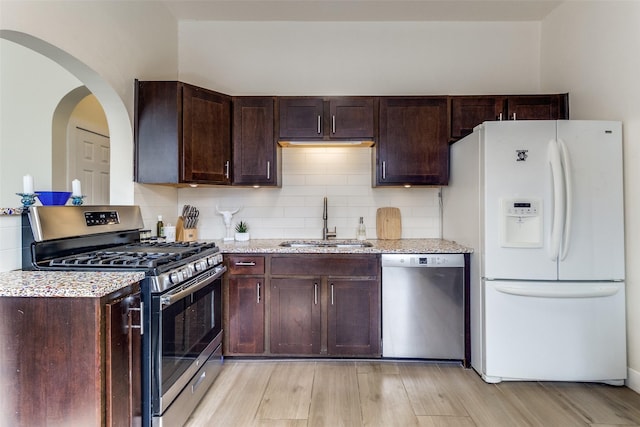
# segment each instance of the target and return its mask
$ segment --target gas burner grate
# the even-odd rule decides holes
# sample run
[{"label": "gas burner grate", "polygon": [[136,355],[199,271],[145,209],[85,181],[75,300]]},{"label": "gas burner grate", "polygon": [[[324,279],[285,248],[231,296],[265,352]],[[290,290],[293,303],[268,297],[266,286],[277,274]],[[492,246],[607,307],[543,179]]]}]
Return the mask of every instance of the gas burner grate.
[{"label": "gas burner grate", "polygon": [[150,268],[176,261],[180,259],[181,255],[177,253],[145,252],[98,251],[91,253],[53,259],[50,263],[51,266],[80,267],[98,266],[101,267],[143,267]]}]

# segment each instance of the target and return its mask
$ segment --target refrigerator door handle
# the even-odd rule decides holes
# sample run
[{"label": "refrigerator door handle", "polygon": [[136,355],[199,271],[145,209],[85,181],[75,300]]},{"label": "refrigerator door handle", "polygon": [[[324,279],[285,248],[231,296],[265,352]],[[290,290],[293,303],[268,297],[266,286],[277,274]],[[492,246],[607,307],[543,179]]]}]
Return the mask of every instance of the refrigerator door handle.
[{"label": "refrigerator door handle", "polygon": [[561,157],[564,181],[565,183],[565,207],[564,228],[562,242],[562,250],[560,256],[560,260],[564,260],[568,253],[571,234],[571,226],[573,206],[572,200],[573,198],[573,188],[571,174],[572,170],[569,152],[565,142],[561,139],[558,139],[558,143]]},{"label": "refrigerator door handle", "polygon": [[552,287],[547,287],[541,288],[539,285],[533,284],[531,285],[494,285],[496,291],[510,295],[528,297],[551,298],[598,298],[612,296],[619,292],[621,286],[617,285],[603,284],[585,287],[578,285],[556,285]]},{"label": "refrigerator door handle", "polygon": [[560,156],[560,151],[556,140],[550,140],[548,148],[548,155],[551,168],[553,191],[553,221],[551,234],[550,253],[551,260],[557,261],[559,256],[561,241],[563,234],[563,229],[565,213],[565,188],[562,170],[562,162]]}]

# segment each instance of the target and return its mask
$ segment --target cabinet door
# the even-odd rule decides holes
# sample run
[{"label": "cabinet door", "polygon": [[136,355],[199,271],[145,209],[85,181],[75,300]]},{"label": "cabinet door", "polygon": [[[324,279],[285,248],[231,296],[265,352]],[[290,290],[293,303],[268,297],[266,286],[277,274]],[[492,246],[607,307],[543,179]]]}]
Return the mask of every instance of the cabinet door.
[{"label": "cabinet door", "polygon": [[451,98],[451,139],[459,139],[471,133],[475,127],[485,121],[498,120],[503,114],[505,106],[505,98],[500,96],[461,96]]},{"label": "cabinet door", "polygon": [[274,101],[273,97],[257,98],[234,98],[233,103],[233,183],[245,185],[277,185],[276,173],[277,169],[276,144],[274,132]]},{"label": "cabinet door", "polygon": [[447,97],[412,97],[408,98],[380,98],[379,140],[377,146],[376,185],[403,185],[412,184],[435,185],[446,185],[448,181],[449,150],[448,143],[448,129],[449,117]]},{"label": "cabinet door", "polygon": [[230,98],[207,90],[184,84],[182,96],[183,117],[182,126],[183,126],[181,174],[182,182],[195,182],[215,184],[230,184],[231,150],[230,119]]},{"label": "cabinet door", "polygon": [[228,336],[230,353],[244,353],[259,354],[264,352],[264,302],[263,298],[264,290],[264,277],[238,277],[230,276],[229,281],[229,327]]},{"label": "cabinet door", "polygon": [[175,184],[179,182],[179,156],[178,143],[181,137],[181,117],[180,102],[181,98],[180,83],[173,81],[137,81],[135,88],[135,118],[134,122],[135,156],[135,180],[140,183]]},{"label": "cabinet door", "polygon": [[507,100],[507,118],[510,120],[545,120],[568,119],[568,113],[567,94],[563,95],[537,95],[509,96]]},{"label": "cabinet door", "polygon": [[329,280],[328,323],[328,354],[346,356],[350,355],[359,356],[363,355],[380,356],[380,316],[379,289],[377,281],[367,280]]},{"label": "cabinet door", "polygon": [[270,351],[275,354],[285,354],[308,355],[319,354],[321,350],[321,326],[320,279],[278,278],[272,278],[270,290]]},{"label": "cabinet door", "polygon": [[373,98],[346,98],[337,98],[329,100],[329,119],[328,124],[330,128],[329,134],[330,138],[359,138],[374,139],[374,102]]},{"label": "cabinet door", "polygon": [[318,138],[324,136],[322,119],[323,111],[323,98],[291,98],[281,97],[279,100],[279,112],[280,116],[279,125],[279,135],[281,139],[302,138]]},{"label": "cabinet door", "polygon": [[139,425],[142,416],[141,367],[140,292],[106,305],[106,382],[106,425],[113,426],[123,426]]}]

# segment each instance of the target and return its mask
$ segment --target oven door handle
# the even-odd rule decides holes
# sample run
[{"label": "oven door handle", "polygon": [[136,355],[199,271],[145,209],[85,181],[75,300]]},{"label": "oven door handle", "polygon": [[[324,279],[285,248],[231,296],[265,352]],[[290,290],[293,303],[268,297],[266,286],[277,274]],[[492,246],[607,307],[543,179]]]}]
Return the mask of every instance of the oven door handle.
[{"label": "oven door handle", "polygon": [[214,267],[214,273],[210,276],[203,280],[187,287],[178,289],[161,296],[160,300],[161,306],[161,310],[163,310],[171,305],[187,296],[196,292],[206,286],[213,281],[221,277],[227,269],[225,266]]}]

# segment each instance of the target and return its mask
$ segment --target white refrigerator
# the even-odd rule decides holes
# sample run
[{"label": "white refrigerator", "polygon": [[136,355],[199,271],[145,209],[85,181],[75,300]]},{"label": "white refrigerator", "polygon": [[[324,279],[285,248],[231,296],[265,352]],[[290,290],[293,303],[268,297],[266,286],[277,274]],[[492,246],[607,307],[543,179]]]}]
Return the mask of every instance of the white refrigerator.
[{"label": "white refrigerator", "polygon": [[488,383],[509,380],[588,381],[622,385],[627,376],[626,353],[622,133],[621,122],[564,120],[560,121],[508,121],[486,122],[476,128],[474,132],[451,146],[449,186],[443,188],[443,237],[473,248],[470,299],[471,318],[472,366]]}]

